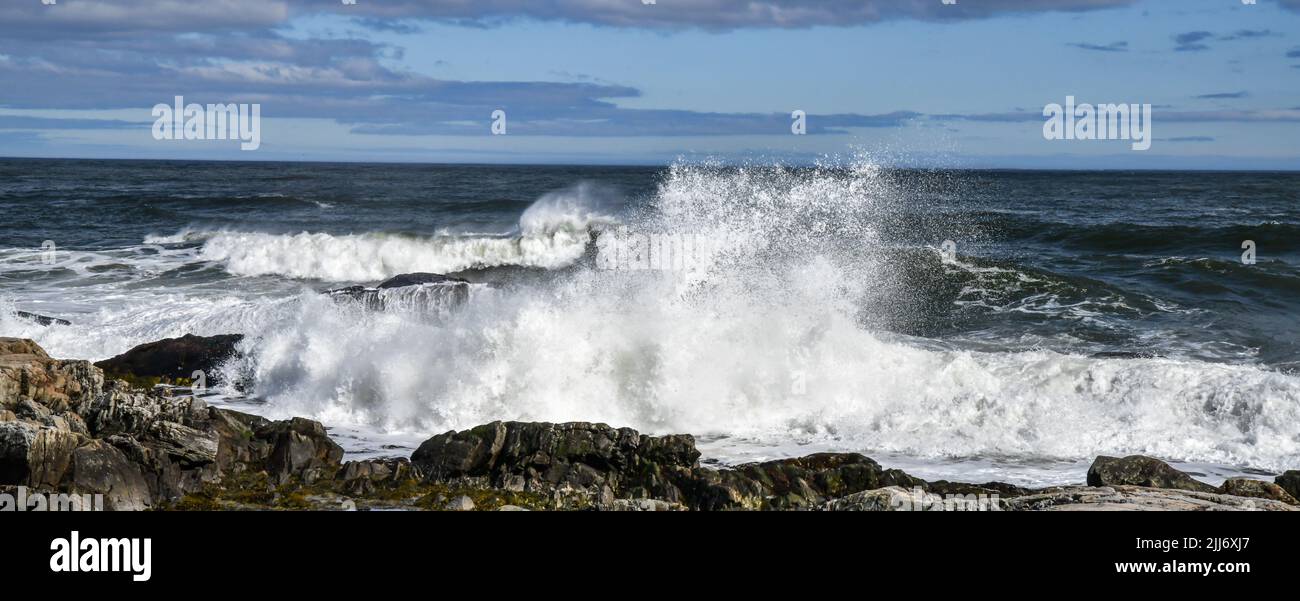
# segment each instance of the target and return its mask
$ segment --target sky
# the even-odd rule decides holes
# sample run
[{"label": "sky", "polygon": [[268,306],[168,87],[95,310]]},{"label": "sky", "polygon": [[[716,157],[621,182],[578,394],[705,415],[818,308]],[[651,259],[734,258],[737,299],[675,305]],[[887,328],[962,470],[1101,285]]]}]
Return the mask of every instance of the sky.
[{"label": "sky", "polygon": [[[0,5],[0,157],[610,164],[661,164],[682,160],[805,163],[868,159],[881,164],[942,167],[1129,169],[1300,169],[1300,0],[976,0],[628,0],[341,0],[4,0]],[[1079,103],[1151,104],[1151,149],[1136,152],[1126,140],[1050,140],[1043,137],[1044,108],[1071,96]],[[189,102],[259,104],[260,146],[242,151],[238,141],[155,139],[153,106],[172,103],[177,95]],[[504,135],[493,134],[494,111],[504,111]],[[803,136],[792,132],[793,112],[805,114]]]}]

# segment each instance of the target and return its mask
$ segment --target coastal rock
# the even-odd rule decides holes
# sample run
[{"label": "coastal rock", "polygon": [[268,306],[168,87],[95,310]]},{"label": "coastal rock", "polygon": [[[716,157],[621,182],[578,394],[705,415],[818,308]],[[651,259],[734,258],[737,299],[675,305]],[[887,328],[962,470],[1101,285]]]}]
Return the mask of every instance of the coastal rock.
[{"label": "coastal rock", "polygon": [[445,509],[452,511],[473,511],[475,507],[474,501],[467,496],[462,495],[454,498],[447,502]]},{"label": "coastal rock", "polygon": [[1225,481],[1218,489],[1217,493],[1242,497],[1250,497],[1268,499],[1278,501],[1292,505],[1300,505],[1300,501],[1277,484],[1258,480],[1242,478],[1233,478]]},{"label": "coastal rock", "polygon": [[75,450],[89,439],[82,435],[24,421],[0,422],[0,484],[22,485],[37,489],[55,489],[63,483],[72,463]]},{"label": "coastal rock", "polygon": [[1279,486],[1294,498],[1300,499],[1300,470],[1290,470],[1280,475],[1275,478],[1275,483]]},{"label": "coastal rock", "polygon": [[301,418],[293,418],[285,421],[272,422],[258,429],[254,434],[254,438],[267,444],[271,449],[263,464],[266,471],[276,480],[282,484],[296,477],[309,484],[323,478],[332,478],[339,470],[344,450],[329,438],[323,425],[318,422]]},{"label": "coastal rock", "polygon": [[381,311],[392,308],[405,308],[419,311],[436,312],[458,306],[469,299],[469,281],[436,273],[411,273],[395,276],[373,287],[352,286],[323,292],[335,299],[355,302],[370,310]]},{"label": "coastal rock", "polygon": [[1087,485],[1095,487],[1125,485],[1167,489],[1174,489],[1203,492],[1216,492],[1214,487],[1194,479],[1189,475],[1177,470],[1160,460],[1144,456],[1135,455],[1122,458],[1101,456],[1096,459],[1089,469],[1087,476]]},{"label": "coastal rock", "polygon": [[147,483],[137,464],[132,463],[122,452],[107,442],[100,440],[91,440],[73,451],[69,477],[66,484],[67,488],[82,494],[104,494],[106,508],[119,511],[143,510],[151,507],[153,499]]},{"label": "coastal rock", "polygon": [[617,429],[603,424],[577,423],[556,424],[546,423],[495,422],[469,430],[442,434],[425,441],[412,456],[412,463],[419,467],[429,481],[444,481],[478,477],[495,487],[516,491],[545,492],[573,492],[595,503],[608,503],[617,498],[650,497],[675,502],[684,496],[676,483],[689,479],[699,457],[691,436],[649,437],[627,428]]},{"label": "coastal rock", "polygon": [[1300,508],[1277,501],[1177,489],[1164,489],[1133,486],[1071,487],[1053,487],[1028,495],[1005,500],[1003,506],[1004,510],[1017,511],[1300,511]]},{"label": "coastal rock", "polygon": [[730,470],[700,471],[700,485],[690,487],[693,493],[690,504],[695,508],[707,510],[748,509],[767,510],[809,508],[819,506],[831,499],[890,486],[925,487],[926,483],[899,470],[885,470],[874,460],[855,453],[821,453],[803,457],[742,465]]},{"label": "coastal rock", "polygon": [[896,486],[864,491],[828,501],[820,509],[826,511],[1001,511],[1005,506],[1002,495],[996,490],[975,485],[959,486],[944,482],[946,492],[934,492],[933,488],[928,491],[922,486],[907,488]]},{"label": "coastal rock", "polygon": [[824,453],[798,458],[756,463],[720,470],[700,468],[693,437],[687,435],[647,436],[626,428],[615,428],[602,424],[496,422],[459,432],[450,432],[428,439],[411,457],[429,482],[457,482],[469,479],[500,489],[573,495],[601,509],[625,508],[622,500],[652,499],[701,510],[814,508],[832,498],[887,486],[926,486],[924,482],[897,470],[886,470],[874,461],[859,454]]},{"label": "coastal rock", "polygon": [[122,453],[139,471],[146,483],[152,503],[156,507],[178,499],[184,495],[202,490],[206,485],[219,481],[220,475],[215,465],[193,457],[177,456],[174,451],[130,436],[114,435],[103,440]]},{"label": "coastal rock", "polygon": [[680,504],[654,499],[618,499],[613,502],[605,506],[598,508],[604,511],[631,512],[664,511],[686,511],[690,509],[685,506]]},{"label": "coastal rock", "polygon": [[72,325],[71,321],[23,311],[15,311],[15,316],[21,319],[34,322],[43,326],[57,325],[68,326]]},{"label": "coastal rock", "polygon": [[930,482],[926,488],[927,492],[945,496],[978,496],[983,495],[987,497],[1012,498],[1034,493],[1031,489],[1000,482],[991,482],[980,484],[959,483],[940,480]]},{"label": "coastal rock", "polygon": [[152,447],[174,460],[184,469],[201,467],[215,463],[219,445],[217,433],[210,431],[203,431],[177,423],[168,421],[159,421],[150,425],[144,440],[152,443]]},{"label": "coastal rock", "polygon": [[170,397],[136,392],[120,386],[120,382],[107,385],[103,393],[82,405],[79,412],[85,420],[92,434],[97,437],[106,437],[114,434],[145,435],[147,430],[157,422],[164,421],[191,426],[209,419],[210,413],[207,406],[202,400],[192,397]]},{"label": "coastal rock", "polygon": [[718,469],[700,466],[693,436],[651,436],[602,424],[498,422],[429,438],[411,457],[342,462],[343,452],[319,422],[300,418],[278,421],[213,407],[194,397],[131,390],[119,382],[104,383],[102,371],[84,361],[55,361],[30,340],[0,339],[0,486],[26,486],[34,491],[104,495],[107,509],[268,509],[593,509],[613,511],[754,510],[891,511],[910,510],[1111,511],[1142,510],[1300,510],[1288,488],[1300,483],[1300,471],[1282,474],[1275,483],[1232,479],[1216,490],[1152,457],[1098,458],[1089,471],[1089,485],[1032,490],[1003,483],[926,482],[855,453],[825,453]]},{"label": "coastal rock", "polygon": [[929,494],[917,489],[908,489],[897,486],[891,486],[878,489],[863,491],[829,501],[820,508],[826,511],[904,511],[914,508],[927,506],[927,501],[933,502]]},{"label": "coastal rock", "polygon": [[405,458],[386,458],[360,461],[352,461],[344,463],[337,476],[342,483],[344,490],[350,494],[361,496],[372,494],[380,490],[393,490],[411,482],[423,479],[420,471]]},{"label": "coastal rock", "polygon": [[21,401],[30,400],[46,406],[54,413],[60,413],[91,399],[101,391],[104,383],[103,375],[87,361],[63,361],[51,359],[42,349],[31,340],[10,338],[0,338],[0,407],[11,410]]},{"label": "coastal rock", "polygon": [[15,338],[9,337],[0,337],[0,356],[13,355],[32,355],[39,358],[45,359],[49,359],[48,354],[34,341],[30,339]]},{"label": "coastal rock", "polygon": [[378,482],[409,477],[417,472],[406,458],[387,458],[357,461],[350,461],[343,464],[338,477],[346,481],[361,479]]},{"label": "coastal rock", "polygon": [[243,339],[243,335],[235,334],[204,337],[188,334],[179,338],[166,339],[139,345],[118,356],[94,364],[100,368],[111,378],[125,380],[135,386],[148,388],[158,383],[187,384],[191,382],[195,372],[203,372],[209,383],[215,383],[219,377],[218,367],[236,354],[238,343]]},{"label": "coastal rock", "polygon": [[418,272],[416,273],[400,274],[382,282],[376,287],[379,289],[385,289],[432,284],[468,284],[467,280],[434,273],[428,273]]},{"label": "coastal rock", "polygon": [[89,434],[87,426],[84,421],[78,414],[67,411],[57,414],[46,406],[31,400],[20,400],[14,408],[12,413],[15,420],[22,420],[35,423],[61,431],[68,431],[80,434]]},{"label": "coastal rock", "polygon": [[[302,419],[274,422],[255,416],[208,407],[200,398],[133,391],[115,381],[105,385],[101,370],[83,361],[53,360],[31,340],[0,339],[0,456],[0,485],[25,485],[39,491],[70,491],[106,494],[110,509],[139,509],[169,502],[241,474],[254,473],[281,485],[290,481],[306,484],[336,477],[343,452],[318,422]],[[411,472],[398,466],[390,470],[395,476]]]}]

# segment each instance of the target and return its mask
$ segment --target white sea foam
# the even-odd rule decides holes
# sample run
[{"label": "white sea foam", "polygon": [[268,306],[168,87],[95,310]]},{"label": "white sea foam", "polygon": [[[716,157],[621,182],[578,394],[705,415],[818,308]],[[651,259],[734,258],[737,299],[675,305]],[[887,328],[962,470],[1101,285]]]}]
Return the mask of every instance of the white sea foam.
[{"label": "white sea foam", "polygon": [[[591,227],[612,223],[612,218],[603,208],[608,192],[592,184],[579,184],[569,189],[544,195],[521,215],[518,235],[486,236],[439,235],[427,237],[373,233],[346,235],[307,232],[286,234],[222,231],[206,234],[200,258],[222,263],[230,273],[247,276],[270,275],[338,281],[371,281],[411,272],[453,272],[474,268],[518,266],[552,269],[571,264],[581,257],[591,239]],[[180,240],[194,235],[182,233]],[[158,239],[174,241],[176,236]]]},{"label": "white sea foam", "polygon": [[1101,453],[1148,453],[1168,458],[1277,469],[1293,464],[1300,451],[1300,378],[1254,368],[1160,359],[1100,359],[1045,352],[989,353],[949,350],[873,331],[861,313],[908,311],[907,296],[875,253],[871,214],[888,210],[890,190],[870,172],[794,176],[679,168],[665,182],[643,226],[709,233],[735,242],[703,268],[685,274],[581,270],[544,285],[477,297],[449,323],[414,323],[394,315],[355,313],[315,299],[267,331],[254,362],[260,390],[281,415],[309,414],[330,422],[416,436],[500,419],[601,421],[656,432],[688,432],[709,437],[718,454],[744,456],[742,449],[765,448],[771,454],[798,453],[802,445],[930,458],[996,457],[1030,461],[1089,458]]},{"label": "white sea foam", "polygon": [[142,342],[168,336],[240,332],[249,336],[245,364],[267,415],[310,415],[342,430],[416,441],[432,434],[500,419],[599,421],[655,433],[688,432],[703,437],[708,453],[733,459],[801,454],[809,450],[835,450],[940,461],[977,457],[1000,465],[1076,465],[1099,454],[1145,453],[1176,460],[1276,470],[1294,467],[1300,452],[1300,378],[1247,365],[1222,365],[1189,360],[1091,358],[1044,351],[983,353],[949,348],[941,342],[891,335],[876,326],[882,319],[915,311],[876,225],[897,211],[900,195],[870,166],[847,172],[676,167],[667,175],[650,207],[624,221],[630,227],[725,239],[707,259],[682,272],[599,270],[579,263],[593,228],[610,215],[572,191],[542,200],[521,218],[519,235],[500,239],[411,238],[380,235],[202,233],[202,260],[215,261],[233,274],[371,281],[406,271],[449,271],[475,265],[576,266],[502,290],[476,286],[464,307],[438,319],[419,319],[404,311],[375,312],[331,300],[300,285],[264,290],[121,291],[68,327],[41,327],[13,320],[0,302],[0,333],[35,337],[56,356],[103,358]]}]

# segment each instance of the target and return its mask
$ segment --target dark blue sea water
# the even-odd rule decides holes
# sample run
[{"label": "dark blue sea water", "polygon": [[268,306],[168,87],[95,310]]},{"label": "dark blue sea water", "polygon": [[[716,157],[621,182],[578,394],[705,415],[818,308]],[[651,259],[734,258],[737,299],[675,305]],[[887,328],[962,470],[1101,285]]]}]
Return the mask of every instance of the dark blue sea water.
[{"label": "dark blue sea water", "polygon": [[[430,434],[499,419],[602,421],[652,432],[696,433],[709,459],[728,462],[830,449],[859,451],[925,475],[1044,483],[1082,480],[1081,468],[1096,454],[1149,453],[1216,475],[1296,469],[1300,451],[1300,173],[917,171],[881,169],[862,159],[824,168],[689,165],[655,168],[0,160],[0,335],[33,337],[56,357],[102,359],[147,341],[185,334],[246,333],[246,357],[227,368],[252,384],[243,395],[228,389],[213,398],[273,415],[309,415],[330,424],[358,454],[401,454]],[[475,283],[469,303],[446,311],[366,311],[332,302],[319,291],[418,271],[456,274]],[[602,251],[642,239],[696,250],[687,262],[647,269],[602,259]],[[73,325],[42,326],[13,316],[18,309],[68,319]]]}]

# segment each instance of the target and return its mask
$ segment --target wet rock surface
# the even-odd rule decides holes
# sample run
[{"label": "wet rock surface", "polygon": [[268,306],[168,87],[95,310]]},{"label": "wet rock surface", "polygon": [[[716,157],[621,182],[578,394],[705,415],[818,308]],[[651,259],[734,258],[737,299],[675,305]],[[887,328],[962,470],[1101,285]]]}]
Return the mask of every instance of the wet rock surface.
[{"label": "wet rock surface", "polygon": [[434,313],[461,305],[469,299],[469,282],[463,279],[435,273],[411,273],[395,276],[372,287],[358,285],[323,291],[337,301],[356,303],[369,310],[380,311],[398,308],[403,308]]},{"label": "wet rock surface", "polygon": [[417,272],[397,275],[377,285],[377,289],[387,289],[430,284],[464,284],[468,283],[466,280],[441,274]]},{"label": "wet rock surface", "polygon": [[1014,511],[1300,511],[1300,507],[1277,501],[1178,489],[1164,489],[1133,486],[1110,486],[1088,487],[1057,487],[1035,492],[1034,494],[1005,500],[1003,509]]},{"label": "wet rock surface", "polygon": [[239,334],[202,337],[191,335],[152,342],[137,346],[118,356],[95,363],[95,366],[103,370],[109,379],[121,379],[138,387],[148,388],[158,383],[190,385],[196,372],[202,372],[208,384],[215,384],[219,380],[219,366],[237,354],[237,345],[244,337]]},{"label": "wet rock surface", "polygon": [[495,422],[460,432],[450,432],[433,437],[421,445],[412,456],[411,462],[421,469],[429,481],[450,481],[477,484],[514,491],[529,491],[555,496],[577,506],[609,503],[619,498],[658,498],[675,502],[685,496],[679,485],[689,480],[689,473],[696,468],[699,455],[690,436],[649,437],[627,428],[617,429],[602,424],[574,423],[561,424],[510,422]]},{"label": "wet rock surface", "polygon": [[591,423],[498,422],[430,437],[409,459],[387,458],[343,462],[343,451],[321,423],[302,418],[274,421],[241,412],[211,407],[198,398],[135,390],[85,361],[52,359],[32,341],[0,337],[0,487],[24,486],[36,492],[103,495],[106,510],[420,509],[457,511],[580,510],[632,511],[735,510],[898,511],[953,511],[1300,510],[1294,491],[1300,480],[1300,471],[1281,474],[1274,483],[1234,478],[1215,488],[1152,457],[1099,457],[1088,472],[1089,485],[1032,490],[1003,483],[928,482],[855,453],[825,453],[718,469],[700,465],[694,438],[689,435],[647,436],[630,429]]},{"label": "wet rock surface", "polygon": [[1292,505],[1300,505],[1300,501],[1277,484],[1263,481],[1243,478],[1234,478],[1226,481],[1215,491],[1221,494],[1243,497],[1249,497],[1273,500]]},{"label": "wet rock surface", "polygon": [[323,474],[334,477],[343,453],[319,423],[299,419],[276,422],[207,406],[201,399],[134,391],[120,381],[105,383],[102,371],[86,362],[53,360],[29,340],[0,339],[0,451],[0,483],[53,492],[105,494],[107,509],[130,510],[160,507],[249,471],[265,473],[267,480],[312,482]]},{"label": "wet rock surface", "polygon": [[67,320],[24,311],[15,311],[14,314],[18,318],[33,322],[43,326],[59,325],[64,326],[69,326],[73,324]]},{"label": "wet rock surface", "polygon": [[1300,470],[1290,470],[1276,477],[1274,482],[1294,498],[1300,499]]},{"label": "wet rock surface", "polygon": [[1136,455],[1120,458],[1102,456],[1096,459],[1088,471],[1087,482],[1089,486],[1103,486],[1126,485],[1166,489],[1174,489],[1203,492],[1215,492],[1215,487],[1196,480],[1190,475],[1177,470],[1155,458]]}]

